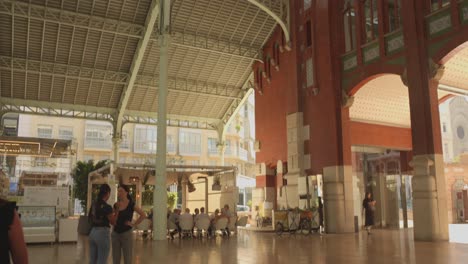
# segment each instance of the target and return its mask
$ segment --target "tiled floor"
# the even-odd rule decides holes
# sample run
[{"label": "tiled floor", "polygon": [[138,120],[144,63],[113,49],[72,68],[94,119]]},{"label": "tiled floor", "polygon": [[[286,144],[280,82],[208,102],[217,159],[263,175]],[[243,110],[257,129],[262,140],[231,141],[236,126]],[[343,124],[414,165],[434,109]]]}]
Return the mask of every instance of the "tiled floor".
[{"label": "tiled floor", "polygon": [[[323,236],[315,235],[306,236],[298,235],[294,236],[286,235],[278,236],[273,233],[257,233],[250,231],[240,231],[238,235],[229,239],[195,240],[151,241],[143,241],[138,237],[134,249],[134,263],[154,263],[169,264],[182,263],[186,264],[209,263],[292,263],[344,263],[348,264],[361,263],[421,263],[425,264],[434,263],[440,264],[451,263],[468,263],[468,245],[443,242],[414,242],[412,236],[412,229],[408,230],[374,230],[373,234],[369,236],[365,233],[338,235],[327,235]],[[30,262],[34,264],[71,263],[88,263],[86,239],[84,236],[77,244],[34,245],[28,246]]]}]

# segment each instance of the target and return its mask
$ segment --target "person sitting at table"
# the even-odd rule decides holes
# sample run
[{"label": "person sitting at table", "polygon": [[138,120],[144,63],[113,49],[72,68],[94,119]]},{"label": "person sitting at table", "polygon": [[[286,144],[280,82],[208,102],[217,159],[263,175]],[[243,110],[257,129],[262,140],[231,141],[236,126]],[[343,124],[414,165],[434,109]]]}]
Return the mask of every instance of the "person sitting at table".
[{"label": "person sitting at table", "polygon": [[180,234],[181,230],[181,229],[179,225],[180,210],[176,208],[176,209],[173,210],[173,213],[170,214],[168,218],[168,222],[171,222],[175,224],[177,228],[177,229],[170,232],[170,235],[171,239],[174,239],[174,236],[178,231]]}]

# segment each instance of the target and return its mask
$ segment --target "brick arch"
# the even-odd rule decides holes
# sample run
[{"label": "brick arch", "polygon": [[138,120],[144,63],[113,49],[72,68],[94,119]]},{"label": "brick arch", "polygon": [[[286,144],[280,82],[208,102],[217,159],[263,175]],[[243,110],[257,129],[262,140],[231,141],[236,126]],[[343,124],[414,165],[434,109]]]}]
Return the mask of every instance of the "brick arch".
[{"label": "brick arch", "polygon": [[438,104],[439,102],[439,105],[452,98],[456,96],[452,94],[449,94],[439,99]]},{"label": "brick arch", "polygon": [[362,79],[353,86],[352,87],[348,92],[348,95],[351,96],[355,95],[358,91],[368,83],[373,80],[382,76],[389,75],[400,75],[400,77],[403,73],[404,69],[402,66],[401,69],[395,69],[392,71],[382,72],[380,73],[370,74]]},{"label": "brick arch", "polygon": [[436,62],[443,64],[447,63],[453,57],[464,48],[468,48],[468,34],[458,34],[458,35],[446,43],[436,54],[432,56],[433,61]]}]

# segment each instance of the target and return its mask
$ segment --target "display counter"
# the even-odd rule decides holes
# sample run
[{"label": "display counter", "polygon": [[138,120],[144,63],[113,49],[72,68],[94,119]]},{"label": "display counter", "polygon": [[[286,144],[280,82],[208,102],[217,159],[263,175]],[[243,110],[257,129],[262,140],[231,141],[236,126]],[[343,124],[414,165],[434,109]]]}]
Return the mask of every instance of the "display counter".
[{"label": "display counter", "polygon": [[77,242],[78,238],[78,233],[77,231],[79,219],[78,217],[72,217],[68,218],[65,218],[59,219],[59,228],[58,241],[61,242]]},{"label": "display counter", "polygon": [[18,211],[21,217],[21,223],[22,223],[25,240],[26,243],[43,243],[52,242],[52,243],[56,241],[56,210],[55,206],[19,206]]},{"label": "display counter", "polygon": [[459,243],[468,244],[468,224],[449,224],[449,242],[454,243]]}]

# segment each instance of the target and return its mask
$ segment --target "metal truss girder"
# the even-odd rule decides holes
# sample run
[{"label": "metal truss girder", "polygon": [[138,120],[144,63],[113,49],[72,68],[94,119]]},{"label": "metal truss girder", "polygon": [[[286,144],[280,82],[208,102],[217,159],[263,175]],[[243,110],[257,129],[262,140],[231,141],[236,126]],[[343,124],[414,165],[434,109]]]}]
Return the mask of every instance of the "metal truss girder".
[{"label": "metal truss girder", "polygon": [[235,116],[239,111],[244,104],[248,99],[249,96],[253,93],[254,89],[252,88],[248,88],[248,89],[244,91],[243,95],[242,100],[237,101],[233,101],[227,111],[223,116],[222,120],[225,130],[229,126]]},{"label": "metal truss girder", "polygon": [[[215,125],[220,120],[215,120],[199,118],[195,118],[187,117],[173,115],[169,115],[166,122],[167,126],[185,128],[199,129],[212,130],[216,130]],[[157,125],[157,113],[153,113],[136,111],[126,111],[123,117],[123,124],[130,123],[134,123],[152,125]]]},{"label": "metal truss girder", "polygon": [[63,64],[45,62],[1,56],[0,57],[0,69],[4,69],[9,70],[47,75],[86,80],[106,82],[125,84],[126,81],[129,75],[126,73],[102,70]]},{"label": "metal truss girder", "polygon": [[280,26],[283,30],[286,44],[285,48],[290,51],[291,47],[290,24],[290,19],[289,0],[246,0],[250,3],[256,6],[265,12],[273,18]]},{"label": "metal truss girder", "polygon": [[[24,72],[63,77],[74,79],[96,81],[124,85],[129,77],[129,73],[109,71],[69,65],[63,64],[45,62],[0,56],[0,69],[10,70]],[[170,77],[168,81],[169,91],[196,94],[200,94],[228,99],[240,100],[242,97],[242,93],[241,89],[234,86],[228,86],[185,79]],[[158,85],[158,76],[150,76],[140,75],[136,77],[135,86],[151,87],[156,89]]]},{"label": "metal truss girder", "polygon": [[153,0],[152,2],[146,18],[145,25],[142,37],[139,41],[138,45],[133,58],[126,84],[120,98],[117,111],[117,121],[116,127],[117,137],[121,136],[122,119],[135,84],[140,67],[152,34],[155,23],[159,13],[159,1]]},{"label": "metal truss girder", "polygon": [[258,58],[259,50],[253,47],[245,46],[226,41],[221,40],[217,39],[213,39],[202,36],[189,34],[187,33],[173,32],[171,35],[171,43],[176,46],[181,46],[189,48],[194,49],[202,50],[219,54],[224,55],[234,56],[243,59],[258,60],[256,61],[264,62]]},{"label": "metal truss girder", "polygon": [[113,122],[114,120],[115,109],[87,106],[66,104],[40,101],[35,101],[11,98],[0,98],[0,112],[5,113],[9,112],[14,113],[37,115],[53,116],[58,117],[77,118]]},{"label": "metal truss girder", "polygon": [[[219,97],[217,98],[240,100],[242,97],[242,91],[240,88],[233,86],[229,86],[218,84],[186,79],[172,77],[168,77],[168,89],[169,91],[185,93],[194,94],[202,94],[208,96]],[[158,76],[139,76],[136,85],[146,87],[151,87],[158,88]]]},{"label": "metal truss girder", "polygon": [[0,14],[4,14],[33,19],[81,28],[82,28],[131,37],[140,38],[144,28],[142,25],[135,24],[112,19],[109,19],[97,16],[82,14],[75,12],[66,11],[61,9],[47,7],[39,5],[7,0],[3,1],[0,1]]}]

